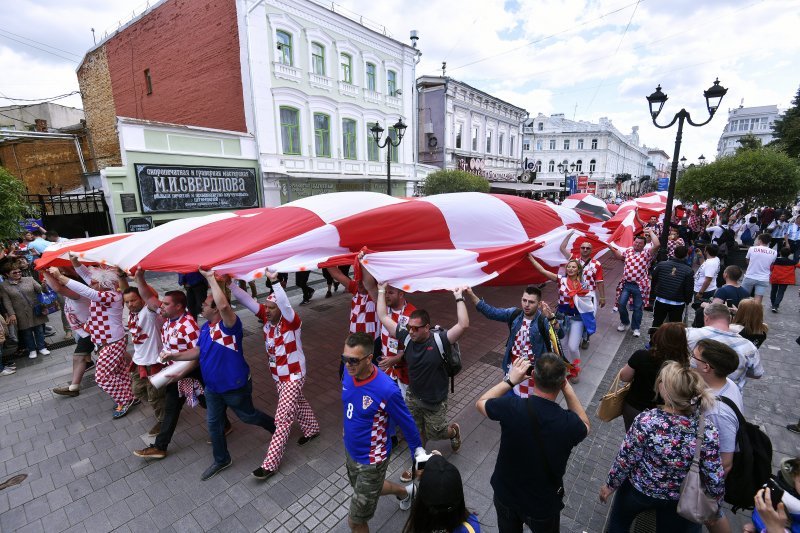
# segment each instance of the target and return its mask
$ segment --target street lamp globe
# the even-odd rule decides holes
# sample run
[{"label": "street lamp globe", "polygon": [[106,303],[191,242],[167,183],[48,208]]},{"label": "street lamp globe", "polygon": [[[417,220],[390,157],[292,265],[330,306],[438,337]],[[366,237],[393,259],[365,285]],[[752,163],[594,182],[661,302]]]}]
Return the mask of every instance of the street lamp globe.
[{"label": "street lamp globe", "polygon": [[384,131],[384,129],[380,126],[379,122],[376,122],[370,129],[370,131],[376,143],[380,143],[379,142]]},{"label": "street lamp globe", "polygon": [[399,118],[398,121],[393,127],[397,132],[398,142],[403,138],[407,126],[404,122],[403,124],[402,118]]},{"label": "street lamp globe", "polygon": [[668,98],[666,94],[662,92],[660,84],[657,87],[655,92],[645,98],[648,100],[648,101],[652,118],[655,120],[660,113],[664,105]]},{"label": "street lamp globe", "polygon": [[706,100],[708,110],[710,115],[713,116],[717,110],[723,98],[727,92],[727,89],[721,86],[718,77],[709,89],[703,92]]}]

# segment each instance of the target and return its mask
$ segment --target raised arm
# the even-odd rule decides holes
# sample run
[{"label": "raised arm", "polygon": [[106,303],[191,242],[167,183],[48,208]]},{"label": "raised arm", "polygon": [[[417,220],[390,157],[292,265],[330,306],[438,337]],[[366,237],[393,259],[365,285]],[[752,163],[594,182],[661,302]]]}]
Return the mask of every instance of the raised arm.
[{"label": "raised arm", "polygon": [[[227,279],[223,278],[224,283],[226,283],[231,292],[232,296],[236,298],[237,301],[243,305],[249,310],[255,314],[259,313],[261,306],[247,291],[240,288],[237,283],[233,283],[229,278]],[[273,291],[275,290],[275,286],[273,286]]]},{"label": "raised arm", "polygon": [[157,292],[146,282],[145,275],[145,270],[141,268],[137,268],[135,275],[135,280],[136,280],[140,296],[145,302],[148,308],[152,311],[157,311],[161,306],[161,301],[159,300]]},{"label": "raised arm", "polygon": [[231,328],[236,324],[237,316],[233,310],[222,289],[216,279],[213,271],[198,270],[205,277],[208,282],[212,292],[212,296],[217,309],[220,313],[223,323],[226,328]]},{"label": "raised arm", "polygon": [[[82,297],[75,292],[66,287],[66,281],[70,279],[65,276],[55,267],[49,267],[51,268],[42,272],[45,279],[49,287],[51,287],[55,292],[73,300],[78,300]],[[63,275],[64,281],[62,282],[61,278]]]},{"label": "raised arm", "polygon": [[548,279],[552,281],[558,281],[558,276],[555,274],[545,269],[535,258],[532,253],[528,253],[528,258],[531,263],[534,267],[534,268]]},{"label": "raised arm", "polygon": [[560,250],[565,259],[569,260],[572,257],[568,250],[568,244],[570,239],[574,233],[574,230],[569,232],[563,241],[560,247]]},{"label": "raised arm", "polygon": [[326,269],[333,279],[345,287],[352,281],[350,277],[345,274],[337,267],[329,267]]},{"label": "raised arm", "polygon": [[91,282],[91,274],[89,270],[86,266],[79,262],[76,254],[70,252],[70,261],[75,271],[87,284]]},{"label": "raised arm", "polygon": [[450,343],[453,343],[457,341],[469,327],[469,316],[464,298],[462,295],[464,289],[460,287],[453,290],[453,294],[456,300],[457,314],[458,322],[447,331],[447,338]]},{"label": "raised arm", "polygon": [[285,291],[278,281],[278,273],[267,271],[266,273],[270,280],[273,283],[274,295],[276,299],[276,303],[282,314],[283,318],[290,322],[294,320],[295,316],[295,312],[292,307],[288,297]]},{"label": "raised arm", "polygon": [[379,319],[384,326],[392,334],[397,330],[397,322],[395,322],[387,312],[387,305],[385,299],[385,290],[388,284],[384,283],[378,284],[378,296],[375,301],[377,314]]},{"label": "raised arm", "polygon": [[[362,276],[362,282],[369,295],[373,301],[377,301],[378,295],[378,288],[376,279],[372,275],[366,268],[365,269],[362,264],[361,272]],[[364,254],[362,251],[358,257],[358,259],[360,262]]]},{"label": "raised arm", "polygon": [[660,241],[654,230],[651,228],[647,230],[650,233],[651,237],[651,241],[652,247],[654,251],[660,247]]}]

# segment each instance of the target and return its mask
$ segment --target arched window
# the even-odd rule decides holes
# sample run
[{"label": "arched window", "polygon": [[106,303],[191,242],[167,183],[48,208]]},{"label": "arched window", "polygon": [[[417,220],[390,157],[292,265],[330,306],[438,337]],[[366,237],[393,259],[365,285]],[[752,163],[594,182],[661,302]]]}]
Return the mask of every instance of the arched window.
[{"label": "arched window", "polygon": [[548,164],[548,172],[552,172],[551,173],[555,171],[555,162],[554,160],[550,160]]},{"label": "arched window", "polygon": [[277,30],[276,32],[278,53],[277,54],[277,59],[281,64],[292,66],[293,64],[292,35],[282,30]]},{"label": "arched window", "polygon": [[582,172],[582,160],[578,159],[575,164],[576,166],[576,171],[578,172]]},{"label": "arched window", "polygon": [[312,72],[317,75],[324,76],[326,71],[325,66],[325,50],[324,46],[316,42],[311,43],[312,63]]},{"label": "arched window", "polygon": [[598,141],[596,138],[591,140],[591,149],[595,150],[597,149]]},{"label": "arched window", "polygon": [[340,73],[341,77],[341,81],[349,84],[353,84],[352,67],[352,56],[343,52],[341,55],[341,71]]},{"label": "arched window", "polygon": [[539,160],[536,162],[535,171],[537,172],[541,172],[542,166],[542,162],[543,161]]},{"label": "arched window", "polygon": [[589,164],[589,171],[591,172],[595,172],[596,168],[596,161],[593,159],[592,159]]}]

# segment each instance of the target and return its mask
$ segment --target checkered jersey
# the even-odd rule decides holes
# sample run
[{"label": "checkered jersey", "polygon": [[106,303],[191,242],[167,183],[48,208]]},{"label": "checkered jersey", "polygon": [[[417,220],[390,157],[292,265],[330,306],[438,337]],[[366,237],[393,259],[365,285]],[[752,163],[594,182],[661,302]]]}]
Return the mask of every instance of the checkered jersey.
[{"label": "checkered jersey", "polygon": [[588,261],[584,262],[579,255],[575,255],[570,259],[574,259],[580,262],[583,268],[582,273],[584,281],[589,291],[595,292],[597,287],[597,283],[604,281],[603,269],[601,263],[595,259],[591,258]]},{"label": "checkered jersey", "polygon": [[369,294],[361,294],[358,290],[358,283],[352,280],[348,286],[348,290],[353,296],[351,302],[350,325],[350,333],[363,332],[368,333],[374,338],[377,333],[377,326],[378,322],[375,303],[372,299]]},{"label": "checkered jersey", "polygon": [[646,248],[640,252],[635,251],[633,247],[625,250],[623,254],[624,265],[622,279],[624,281],[637,283],[641,287],[645,282],[649,288],[649,277],[648,273],[649,265],[653,257],[652,249]]},{"label": "checkered jersey", "polygon": [[387,459],[388,450],[387,445],[387,436],[388,416],[385,410],[386,406],[385,402],[381,402],[378,407],[378,410],[373,417],[372,428],[370,435],[369,458],[369,464],[377,464]]},{"label": "checkered jersey", "polygon": [[302,321],[299,314],[295,313],[293,320],[289,321],[282,316],[278,324],[273,324],[267,319],[266,307],[262,304],[257,315],[264,323],[264,330],[266,350],[269,360],[270,370],[275,381],[283,382],[300,380],[305,376],[306,370],[305,356],[302,349],[301,336],[301,329]]},{"label": "checkered jersey", "polygon": [[[523,357],[527,358],[533,365],[534,361],[534,355],[531,349],[530,338],[530,329],[532,320],[524,317],[521,326],[517,333],[511,349],[510,358],[510,364],[513,364],[518,358]],[[532,377],[515,386],[513,390],[514,394],[522,398],[526,398],[532,393],[533,387],[533,379]]]},{"label": "checkered jersey", "polygon": [[221,320],[217,322],[209,325],[209,335],[212,342],[216,343],[229,350],[237,352],[239,351],[239,347],[236,341],[235,335],[227,334],[220,329]]},{"label": "checkered jersey", "polygon": [[125,333],[122,316],[123,304],[122,294],[115,291],[96,291],[96,298],[91,300],[89,318],[85,325],[93,343],[98,346],[103,346],[117,341],[125,337]]},{"label": "checkered jersey", "polygon": [[83,338],[88,336],[85,326],[90,314],[90,301],[84,297],[80,297],[77,301],[71,298],[65,298],[64,305],[64,313],[70,328],[74,333]]},{"label": "checkered jersey", "polygon": [[[397,355],[398,351],[405,347],[381,324],[381,334],[382,356],[384,357]],[[389,313],[392,320],[404,328],[407,326],[410,315],[416,308],[411,304],[407,302],[400,310],[393,309],[389,309]],[[398,363],[386,370],[387,375],[396,379],[405,384],[409,384],[408,375],[408,369],[407,364],[403,358]]]},{"label": "checkered jersey", "polygon": [[696,233],[701,231],[705,227],[706,223],[706,219],[702,215],[692,214],[688,220],[688,225],[691,230]]},{"label": "checkered jersey", "polygon": [[184,313],[180,318],[165,321],[161,330],[161,336],[164,349],[172,353],[181,352],[186,351],[195,347],[198,339],[200,330],[194,318],[189,313]]},{"label": "checkered jersey", "polygon": [[667,245],[668,257],[674,257],[674,253],[675,249],[679,246],[685,246],[684,240],[679,237],[675,239],[667,241]]}]

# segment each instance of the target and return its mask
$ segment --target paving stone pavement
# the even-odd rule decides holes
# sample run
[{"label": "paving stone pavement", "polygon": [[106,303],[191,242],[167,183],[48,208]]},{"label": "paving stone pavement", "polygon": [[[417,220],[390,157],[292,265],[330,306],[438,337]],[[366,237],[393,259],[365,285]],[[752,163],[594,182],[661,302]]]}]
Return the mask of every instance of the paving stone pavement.
[{"label": "paving stone pavement", "polygon": [[[348,327],[349,298],[340,292],[325,300],[322,278],[315,273],[311,280],[318,290],[311,305],[299,306],[299,292],[289,292],[304,321],[304,345],[310,370],[305,392],[322,425],[322,436],[299,450],[293,443],[300,433],[295,429],[278,474],[266,482],[256,481],[249,473],[262,461],[269,438],[262,430],[234,420],[234,432],[227,438],[234,465],[209,481],[199,482],[199,475],[211,461],[203,409],[184,409],[167,458],[148,462],[130,453],[153,440],[145,435],[154,420],[150,407],[139,406],[121,420],[111,420],[112,401],[86,376],[79,398],[55,397],[49,389],[68,380],[72,346],[53,350],[52,356],[18,361],[18,373],[0,380],[0,481],[20,472],[29,476],[20,486],[0,491],[0,531],[171,531],[348,531],[346,519],[350,490],[344,467],[337,358]],[[466,369],[456,378],[456,391],[450,402],[450,417],[461,424],[464,443],[458,454],[451,454],[447,441],[430,443],[429,448],[439,448],[461,470],[468,507],[478,513],[485,531],[497,531],[489,480],[494,467],[499,436],[498,425],[478,415],[473,401],[501,378],[498,367],[508,329],[504,324],[487,321],[471,310],[471,327],[461,343]],[[584,355],[584,373],[576,391],[593,419],[593,433],[574,451],[566,477],[567,497],[562,519],[562,531],[601,531],[607,510],[595,496],[622,438],[622,423],[601,424],[593,416],[598,399],[634,347],[633,338],[613,331],[615,324],[609,307],[599,312],[600,329]],[[797,296],[793,291],[780,314],[766,317],[774,328],[762,352],[768,376],[747,385],[745,402],[759,420],[765,420],[778,455],[797,454],[800,440],[782,426],[797,419],[800,391],[793,365],[785,365],[798,355],[793,340],[800,333],[796,314]],[[276,391],[265,361],[259,323],[248,311],[240,309],[246,332],[244,346],[253,376],[255,405],[269,413],[276,411]],[[407,516],[391,497],[382,498],[371,525],[372,531],[400,532]],[[448,326],[455,321],[455,305],[447,294],[423,294],[410,297],[418,307],[426,307],[438,323]],[[519,288],[482,288],[475,290],[492,304],[509,307],[519,301]],[[387,478],[397,480],[410,459],[403,443],[391,459]],[[619,277],[620,264],[607,260],[604,265],[609,285]],[[163,293],[175,277],[160,275],[152,283]],[[555,303],[554,284],[547,285],[544,300]]]}]

